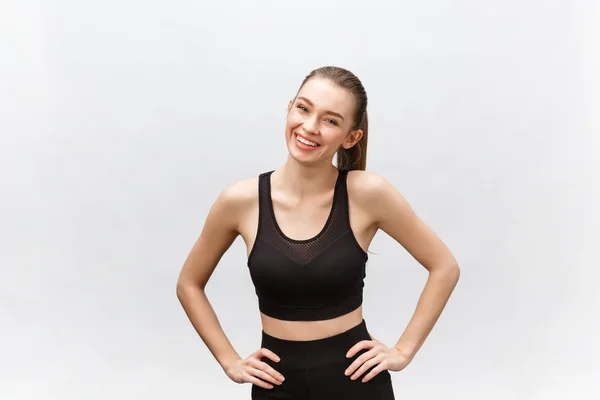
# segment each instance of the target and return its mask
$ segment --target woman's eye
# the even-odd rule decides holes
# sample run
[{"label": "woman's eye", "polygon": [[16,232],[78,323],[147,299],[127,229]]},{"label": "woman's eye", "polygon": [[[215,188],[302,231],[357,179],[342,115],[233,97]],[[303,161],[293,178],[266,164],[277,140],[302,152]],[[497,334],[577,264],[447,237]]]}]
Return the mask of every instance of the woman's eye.
[{"label": "woman's eye", "polygon": [[330,119],[326,120],[333,125],[337,125],[337,122],[334,120]]},{"label": "woman's eye", "polygon": [[303,111],[307,111],[307,109],[302,105],[298,105],[297,107]]}]

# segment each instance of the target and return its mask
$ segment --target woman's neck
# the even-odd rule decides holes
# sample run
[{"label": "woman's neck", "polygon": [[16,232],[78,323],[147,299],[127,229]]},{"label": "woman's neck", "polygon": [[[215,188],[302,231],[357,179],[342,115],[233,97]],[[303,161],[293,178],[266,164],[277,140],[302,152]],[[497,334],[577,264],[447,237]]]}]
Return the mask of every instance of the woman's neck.
[{"label": "woman's neck", "polygon": [[273,173],[272,178],[272,184],[278,188],[294,195],[294,197],[302,198],[320,194],[333,189],[338,176],[338,169],[330,163],[326,163],[321,165],[309,166],[303,165],[290,157],[284,164]]}]

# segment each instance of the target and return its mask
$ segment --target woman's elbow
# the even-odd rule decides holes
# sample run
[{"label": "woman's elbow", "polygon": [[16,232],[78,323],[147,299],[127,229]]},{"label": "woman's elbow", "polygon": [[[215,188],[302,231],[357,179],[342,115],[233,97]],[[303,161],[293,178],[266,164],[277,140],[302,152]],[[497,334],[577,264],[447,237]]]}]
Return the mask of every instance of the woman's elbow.
[{"label": "woman's elbow", "polygon": [[189,297],[190,293],[204,290],[202,286],[194,282],[188,281],[190,280],[179,278],[176,284],[176,295],[180,302]]}]

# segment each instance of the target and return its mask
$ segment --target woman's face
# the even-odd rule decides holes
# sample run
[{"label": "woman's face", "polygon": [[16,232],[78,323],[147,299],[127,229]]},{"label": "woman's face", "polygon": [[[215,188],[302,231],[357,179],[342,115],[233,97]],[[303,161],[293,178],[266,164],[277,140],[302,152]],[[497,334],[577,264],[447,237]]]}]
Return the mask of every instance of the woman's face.
[{"label": "woman's face", "polygon": [[362,136],[362,130],[351,131],[356,104],[355,100],[350,92],[336,85],[325,79],[313,78],[308,80],[298,93],[296,99],[289,102],[285,133],[287,145],[291,156],[299,162],[308,163],[330,162],[333,156],[341,146],[348,148],[355,144]]}]

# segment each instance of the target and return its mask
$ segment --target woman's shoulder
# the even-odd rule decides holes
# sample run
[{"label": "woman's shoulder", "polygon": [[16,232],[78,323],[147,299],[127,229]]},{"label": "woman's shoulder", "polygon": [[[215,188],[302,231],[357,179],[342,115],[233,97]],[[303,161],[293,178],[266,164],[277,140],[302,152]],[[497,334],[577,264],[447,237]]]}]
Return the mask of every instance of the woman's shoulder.
[{"label": "woman's shoulder", "polygon": [[352,170],[348,172],[347,179],[347,187],[349,196],[358,201],[371,202],[395,190],[395,188],[382,176],[373,172],[360,170]]},{"label": "woman's shoulder", "polygon": [[347,178],[348,196],[350,200],[369,215],[378,225],[382,229],[389,229],[390,220],[393,225],[400,221],[400,225],[407,226],[412,221],[414,221],[414,211],[402,193],[394,187],[394,185],[380,175],[371,172],[361,171],[350,171]]},{"label": "woman's shoulder", "polygon": [[239,180],[231,182],[223,188],[219,196],[222,201],[227,203],[229,206],[242,209],[252,203],[257,201],[258,187],[258,175],[256,176],[243,178]]},{"label": "woman's shoulder", "polygon": [[221,225],[227,225],[233,230],[239,231],[240,224],[247,216],[250,209],[251,211],[258,202],[258,176],[238,180],[225,185],[221,190],[213,204],[209,213],[214,219],[221,221]]}]

